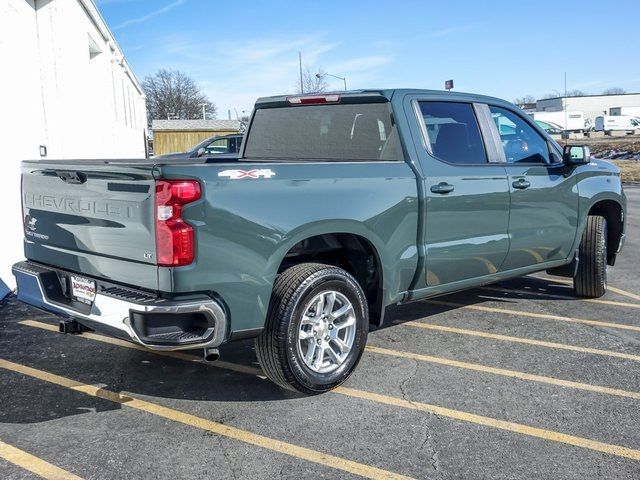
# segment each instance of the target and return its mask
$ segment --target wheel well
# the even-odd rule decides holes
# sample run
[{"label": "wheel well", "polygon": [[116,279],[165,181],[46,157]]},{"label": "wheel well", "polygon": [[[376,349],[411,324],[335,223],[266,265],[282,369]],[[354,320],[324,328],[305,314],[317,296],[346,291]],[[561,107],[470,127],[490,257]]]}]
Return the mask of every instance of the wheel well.
[{"label": "wheel well", "polygon": [[382,267],[378,254],[372,244],[363,237],[354,234],[340,233],[332,233],[310,237],[299,242],[290,249],[285,256],[278,270],[279,273],[294,265],[309,262],[323,263],[337,266],[345,270],[355,277],[365,293],[369,309],[370,323],[381,325],[384,314]]},{"label": "wheel well", "polygon": [[592,215],[603,216],[607,222],[607,259],[609,264],[613,265],[623,230],[622,206],[613,200],[603,200],[593,205],[589,211],[588,215]]}]

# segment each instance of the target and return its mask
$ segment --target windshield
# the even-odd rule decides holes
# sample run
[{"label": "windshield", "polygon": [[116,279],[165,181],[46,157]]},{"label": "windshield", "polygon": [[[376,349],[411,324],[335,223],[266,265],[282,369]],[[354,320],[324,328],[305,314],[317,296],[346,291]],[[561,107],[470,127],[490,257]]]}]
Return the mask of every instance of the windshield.
[{"label": "windshield", "polygon": [[395,125],[393,125],[389,103],[368,103],[366,104],[353,104],[298,106],[279,108],[257,109],[249,130],[244,154],[244,158],[312,160],[350,161],[400,160],[402,156]]}]

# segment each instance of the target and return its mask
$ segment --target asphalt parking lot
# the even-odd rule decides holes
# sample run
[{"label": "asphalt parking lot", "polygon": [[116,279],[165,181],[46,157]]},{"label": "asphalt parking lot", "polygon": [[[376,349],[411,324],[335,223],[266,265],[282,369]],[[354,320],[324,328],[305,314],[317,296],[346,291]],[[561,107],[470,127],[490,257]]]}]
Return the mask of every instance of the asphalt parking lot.
[{"label": "asphalt parking lot", "polygon": [[615,268],[609,270],[610,291],[601,300],[576,300],[562,279],[542,274],[389,310],[387,327],[370,333],[369,347],[353,377],[338,391],[315,397],[303,397],[280,390],[262,376],[250,341],[223,348],[220,363],[202,363],[198,352],[158,355],[94,333],[77,336],[57,334],[57,319],[9,298],[0,304],[0,479],[49,478],[269,478],[578,478],[639,479],[640,469],[640,187],[628,187],[629,212],[626,247]]}]

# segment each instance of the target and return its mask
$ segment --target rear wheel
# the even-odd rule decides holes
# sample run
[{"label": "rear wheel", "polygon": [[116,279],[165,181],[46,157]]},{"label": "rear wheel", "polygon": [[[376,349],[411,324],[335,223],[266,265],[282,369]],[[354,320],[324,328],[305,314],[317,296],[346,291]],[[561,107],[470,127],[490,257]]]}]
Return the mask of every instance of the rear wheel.
[{"label": "rear wheel", "polygon": [[586,226],[582,238],[578,254],[578,266],[576,274],[574,278],[574,292],[577,297],[594,298],[603,296],[606,292],[607,270],[607,223],[604,217],[600,216],[588,216]]},{"label": "rear wheel", "polygon": [[365,295],[356,280],[344,270],[330,265],[308,263],[293,266],[279,275],[275,282],[264,331],[256,340],[256,352],[263,370],[270,379],[282,387],[307,394],[318,394],[329,390],[344,382],[355,368],[363,352],[368,332],[368,313]]}]

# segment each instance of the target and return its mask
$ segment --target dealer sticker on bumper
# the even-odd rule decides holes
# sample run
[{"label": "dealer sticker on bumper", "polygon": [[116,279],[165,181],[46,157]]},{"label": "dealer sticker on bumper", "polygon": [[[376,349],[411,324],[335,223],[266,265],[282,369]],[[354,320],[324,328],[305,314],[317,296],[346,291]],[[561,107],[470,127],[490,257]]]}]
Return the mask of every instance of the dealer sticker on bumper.
[{"label": "dealer sticker on bumper", "polygon": [[74,276],[70,276],[71,286],[71,295],[79,301],[88,304],[92,304],[95,298],[96,290],[95,282],[91,280],[81,277]]}]

